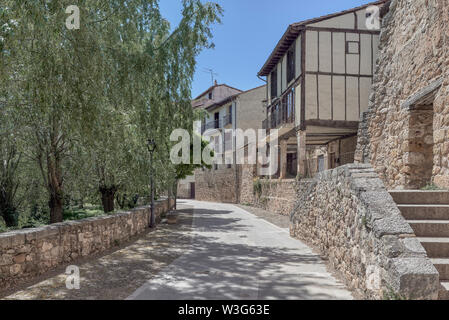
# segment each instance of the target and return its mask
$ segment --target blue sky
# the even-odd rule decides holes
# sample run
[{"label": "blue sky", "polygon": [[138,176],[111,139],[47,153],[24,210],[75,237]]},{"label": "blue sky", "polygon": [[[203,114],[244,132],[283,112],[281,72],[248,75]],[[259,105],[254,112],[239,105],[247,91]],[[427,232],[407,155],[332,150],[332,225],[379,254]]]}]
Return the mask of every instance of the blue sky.
[{"label": "blue sky", "polygon": [[[224,8],[224,14],[221,24],[213,27],[215,49],[203,51],[198,59],[197,70],[192,89],[192,96],[195,97],[211,86],[211,76],[203,69],[212,69],[219,75],[215,76],[219,83],[224,83],[242,90],[247,90],[265,84],[256,77],[258,72],[287,28],[289,24],[316,17],[356,7],[375,0],[261,0],[214,0]],[[160,7],[163,14],[171,23],[173,29],[180,20],[181,0],[160,0]]]}]

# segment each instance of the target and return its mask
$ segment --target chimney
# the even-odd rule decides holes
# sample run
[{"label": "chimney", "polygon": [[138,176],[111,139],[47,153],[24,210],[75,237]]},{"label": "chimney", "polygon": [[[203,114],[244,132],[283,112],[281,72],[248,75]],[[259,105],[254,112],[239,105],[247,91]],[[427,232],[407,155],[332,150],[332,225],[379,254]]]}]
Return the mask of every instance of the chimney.
[{"label": "chimney", "polygon": [[218,84],[216,79],[214,82],[214,86],[217,86]]}]

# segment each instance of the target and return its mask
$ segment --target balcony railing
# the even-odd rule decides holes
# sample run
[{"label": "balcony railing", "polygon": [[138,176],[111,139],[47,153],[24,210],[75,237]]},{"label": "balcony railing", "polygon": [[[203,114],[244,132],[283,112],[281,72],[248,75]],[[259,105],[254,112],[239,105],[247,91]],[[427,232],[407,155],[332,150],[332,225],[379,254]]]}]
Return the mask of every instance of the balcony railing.
[{"label": "balcony railing", "polygon": [[262,122],[263,129],[274,129],[279,127],[284,124],[295,123],[295,118],[294,116],[295,112],[295,107],[290,105],[290,107],[286,104],[279,104],[276,106],[272,107],[272,111],[268,113],[268,118]]},{"label": "balcony railing", "polygon": [[222,121],[220,120],[214,120],[202,124],[202,133],[203,133],[207,130],[214,129],[218,129],[222,127]]},{"label": "balcony railing", "polygon": [[232,116],[233,115],[229,114],[224,117],[223,118],[223,127],[228,125],[232,124]]}]

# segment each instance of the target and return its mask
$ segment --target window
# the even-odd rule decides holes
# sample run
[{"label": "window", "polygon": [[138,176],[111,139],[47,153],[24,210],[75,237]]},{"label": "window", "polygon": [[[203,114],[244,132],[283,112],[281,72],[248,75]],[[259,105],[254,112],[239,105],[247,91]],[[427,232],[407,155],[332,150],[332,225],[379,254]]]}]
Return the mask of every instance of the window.
[{"label": "window", "polygon": [[220,123],[219,118],[219,112],[216,112],[214,115],[215,126],[213,127],[216,129],[218,129],[220,126],[219,121]]},{"label": "window", "polygon": [[290,83],[295,77],[295,46],[293,45],[290,49],[287,54],[287,83]]},{"label": "window", "polygon": [[219,154],[221,150],[220,149],[220,137],[218,136],[213,136],[215,137],[211,137],[211,143],[213,146],[213,150],[215,154],[215,155]]},{"label": "window", "polygon": [[209,92],[208,97],[211,101],[213,98],[213,93],[211,92]]},{"label": "window", "polygon": [[286,123],[290,123],[294,122],[294,89],[292,89],[283,97],[282,102],[282,121]]},{"label": "window", "polygon": [[323,155],[320,155],[317,159],[317,168],[318,172],[323,172],[325,169],[324,162],[325,164],[324,160],[325,160]]},{"label": "window", "polygon": [[230,131],[226,130],[225,135],[225,151],[229,151],[232,150],[232,131]]},{"label": "window", "polygon": [[332,169],[336,168],[337,166],[336,157],[335,153],[330,153],[329,156],[329,168]]},{"label": "window", "polygon": [[275,68],[272,72],[270,77],[271,79],[271,97],[272,99],[276,97],[277,97],[277,68]]},{"label": "window", "polygon": [[360,54],[360,43],[357,41],[347,41],[346,44],[346,54]]}]

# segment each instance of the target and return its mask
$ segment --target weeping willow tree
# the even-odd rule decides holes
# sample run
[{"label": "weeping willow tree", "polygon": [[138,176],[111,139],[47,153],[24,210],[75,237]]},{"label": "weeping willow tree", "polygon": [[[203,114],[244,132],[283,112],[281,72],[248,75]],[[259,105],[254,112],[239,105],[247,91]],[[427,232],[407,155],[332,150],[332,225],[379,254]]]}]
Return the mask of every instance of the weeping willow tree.
[{"label": "weeping willow tree", "polygon": [[[28,0],[21,1],[7,0],[2,3],[0,26],[9,25],[1,38],[0,86],[4,103],[13,110],[12,118],[22,124],[21,135],[26,144],[26,155],[35,162],[48,195],[51,223],[63,221],[63,206],[66,180],[70,177],[67,163],[90,159],[91,169],[78,175],[94,174],[98,182],[98,190],[102,195],[105,210],[111,210],[111,197],[122,185],[148,186],[147,173],[149,166],[145,142],[150,137],[156,140],[158,148],[154,165],[160,187],[172,179],[175,171],[168,161],[170,144],[168,139],[173,128],[190,128],[193,117],[189,101],[196,58],[202,49],[212,47],[210,26],[218,21],[222,11],[218,5],[197,0],[184,0],[181,23],[172,32],[168,22],[161,16],[157,0],[96,0],[68,1]],[[69,5],[77,5],[80,10],[80,30],[70,30],[64,25],[68,15],[64,12]]]}]

